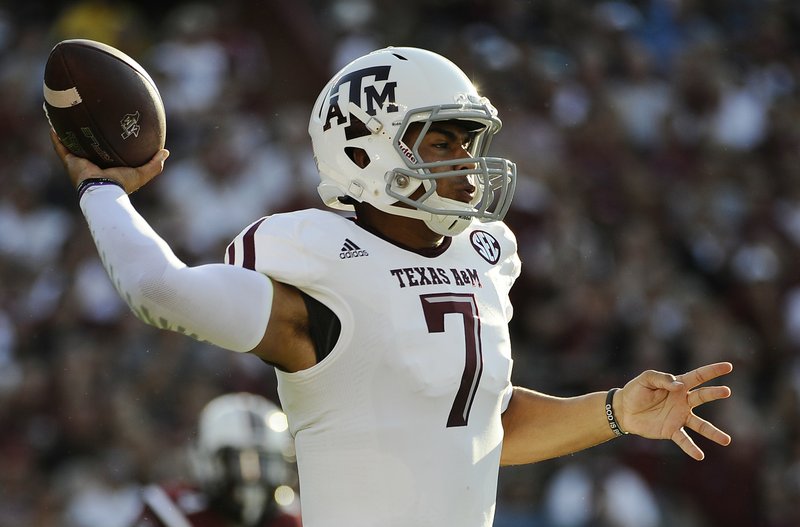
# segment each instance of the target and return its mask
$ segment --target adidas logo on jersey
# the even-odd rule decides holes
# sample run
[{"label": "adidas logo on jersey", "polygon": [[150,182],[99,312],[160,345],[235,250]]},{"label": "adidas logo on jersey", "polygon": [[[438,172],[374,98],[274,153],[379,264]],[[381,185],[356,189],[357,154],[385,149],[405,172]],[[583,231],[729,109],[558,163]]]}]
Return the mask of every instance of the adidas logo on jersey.
[{"label": "adidas logo on jersey", "polygon": [[349,239],[346,238],[342,247],[339,255],[340,259],[347,259],[365,256],[370,255],[367,251],[362,249]]}]

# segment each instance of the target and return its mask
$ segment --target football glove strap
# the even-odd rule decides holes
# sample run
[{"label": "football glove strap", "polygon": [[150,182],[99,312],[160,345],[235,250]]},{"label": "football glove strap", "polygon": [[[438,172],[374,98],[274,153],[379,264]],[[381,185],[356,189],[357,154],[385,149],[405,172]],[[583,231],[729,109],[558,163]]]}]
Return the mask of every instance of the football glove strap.
[{"label": "football glove strap", "polygon": [[262,340],[270,315],[273,293],[272,281],[265,275],[244,268],[223,264],[211,264],[189,267],[176,256],[168,245],[133,207],[125,191],[115,185],[93,185],[84,190],[80,204],[104,266],[118,292],[139,319],[159,328],[172,330],[233,351],[248,352]]}]

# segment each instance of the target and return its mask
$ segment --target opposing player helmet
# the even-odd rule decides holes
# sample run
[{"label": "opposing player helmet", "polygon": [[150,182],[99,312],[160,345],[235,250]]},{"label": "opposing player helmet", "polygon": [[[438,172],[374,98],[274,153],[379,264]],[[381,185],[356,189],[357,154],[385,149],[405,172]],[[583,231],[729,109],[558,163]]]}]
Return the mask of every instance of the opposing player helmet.
[{"label": "opposing player helmet", "polygon": [[294,445],[285,416],[276,405],[262,396],[246,393],[231,393],[215,398],[206,405],[200,415],[198,426],[198,434],[190,452],[190,460],[199,483],[209,496],[214,505],[238,523],[244,525],[258,525],[278,504],[287,505],[293,500],[294,470]]},{"label": "opposing player helmet", "polygon": [[[388,213],[422,219],[432,231],[445,235],[454,235],[464,230],[472,220],[490,221],[503,219],[510,205],[516,181],[516,166],[506,159],[486,156],[491,140],[501,127],[497,112],[487,98],[480,96],[472,82],[455,64],[438,54],[417,48],[388,47],[354,60],[333,77],[321,92],[313,109],[308,127],[321,180],[317,190],[326,205],[338,209],[353,210],[353,200],[366,202]],[[417,150],[433,122],[458,120],[475,134],[469,149],[470,158],[426,163]],[[436,180],[457,175],[471,177],[477,190],[470,204],[444,198],[436,193]],[[421,123],[421,130],[414,144],[404,144],[403,139],[411,123]],[[353,155],[355,148],[365,151],[369,161],[363,168],[355,162]],[[450,167],[447,171],[433,173],[431,168]]]}]

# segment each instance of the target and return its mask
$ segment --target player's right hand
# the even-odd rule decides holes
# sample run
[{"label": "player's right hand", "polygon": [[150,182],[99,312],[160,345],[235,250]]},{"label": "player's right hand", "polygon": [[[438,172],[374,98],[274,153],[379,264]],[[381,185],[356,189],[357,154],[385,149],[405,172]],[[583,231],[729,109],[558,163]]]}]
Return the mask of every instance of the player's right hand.
[{"label": "player's right hand", "polygon": [[95,164],[88,160],[74,155],[62,144],[54,130],[50,129],[50,135],[54,149],[61,160],[69,175],[72,184],[77,188],[83,180],[94,178],[104,178],[112,180],[120,184],[128,195],[143,186],[163,171],[165,161],[169,155],[169,151],[165,149],[158,151],[148,163],[139,167],[115,167],[102,169]]}]

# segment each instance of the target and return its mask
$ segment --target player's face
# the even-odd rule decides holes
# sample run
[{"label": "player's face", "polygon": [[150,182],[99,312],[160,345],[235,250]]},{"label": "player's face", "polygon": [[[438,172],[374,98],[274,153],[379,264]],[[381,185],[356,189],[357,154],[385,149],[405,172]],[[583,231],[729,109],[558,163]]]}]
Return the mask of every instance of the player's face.
[{"label": "player's face", "polygon": [[[468,158],[472,157],[469,151],[474,134],[461,126],[455,121],[441,121],[433,123],[423,138],[418,151],[424,162],[434,162]],[[443,197],[467,203],[473,198],[476,190],[472,176],[467,175],[438,179],[436,192]],[[446,165],[431,169],[432,173],[454,170],[475,169],[475,163],[459,163],[451,165]],[[411,147],[417,140],[422,126],[410,126],[404,138],[404,142]]]}]

